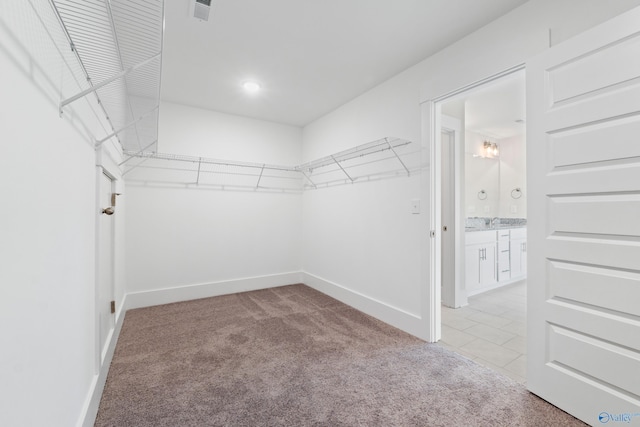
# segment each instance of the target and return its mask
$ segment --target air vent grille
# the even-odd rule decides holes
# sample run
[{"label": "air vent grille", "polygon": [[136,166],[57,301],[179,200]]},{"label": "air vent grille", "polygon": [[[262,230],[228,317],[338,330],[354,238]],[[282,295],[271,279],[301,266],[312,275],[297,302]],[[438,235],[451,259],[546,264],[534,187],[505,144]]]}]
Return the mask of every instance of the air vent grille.
[{"label": "air vent grille", "polygon": [[194,17],[201,20],[208,21],[211,2],[211,0],[195,0]]}]

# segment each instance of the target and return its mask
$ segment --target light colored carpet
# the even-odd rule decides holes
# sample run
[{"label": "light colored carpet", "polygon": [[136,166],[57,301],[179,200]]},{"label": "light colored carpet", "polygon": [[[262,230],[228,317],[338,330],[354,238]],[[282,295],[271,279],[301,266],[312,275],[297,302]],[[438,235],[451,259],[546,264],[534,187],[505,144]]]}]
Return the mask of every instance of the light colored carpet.
[{"label": "light colored carpet", "polygon": [[472,426],[571,426],[584,424],[526,391],[522,385],[441,347],[421,341],[303,285],[302,284],[128,311],[116,349],[95,426]]}]

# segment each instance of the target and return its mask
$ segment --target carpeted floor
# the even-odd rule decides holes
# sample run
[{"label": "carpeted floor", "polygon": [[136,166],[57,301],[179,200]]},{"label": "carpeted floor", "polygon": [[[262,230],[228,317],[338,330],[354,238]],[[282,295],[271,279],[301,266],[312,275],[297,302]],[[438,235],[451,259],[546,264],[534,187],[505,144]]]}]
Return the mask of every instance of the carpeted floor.
[{"label": "carpeted floor", "polygon": [[425,343],[303,285],[283,287],[127,311],[99,409],[96,426],[502,426],[571,426],[584,424],[526,391],[522,385],[434,344]]}]

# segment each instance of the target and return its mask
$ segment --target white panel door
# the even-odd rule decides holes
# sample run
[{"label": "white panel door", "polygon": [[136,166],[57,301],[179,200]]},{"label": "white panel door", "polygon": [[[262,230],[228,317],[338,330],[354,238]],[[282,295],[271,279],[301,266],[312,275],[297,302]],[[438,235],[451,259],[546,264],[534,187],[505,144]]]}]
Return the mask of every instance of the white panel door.
[{"label": "white panel door", "polygon": [[640,7],[550,49],[527,64],[528,231],[528,388],[534,393],[591,425],[640,425]]},{"label": "white panel door", "polygon": [[[114,215],[101,214],[99,226],[99,254],[97,300],[100,364],[102,364],[108,339],[114,328],[114,317],[111,311],[111,301],[113,300],[114,286]],[[111,206],[112,189],[113,183],[110,177],[101,173],[100,180],[99,193],[100,207],[103,209]]]}]

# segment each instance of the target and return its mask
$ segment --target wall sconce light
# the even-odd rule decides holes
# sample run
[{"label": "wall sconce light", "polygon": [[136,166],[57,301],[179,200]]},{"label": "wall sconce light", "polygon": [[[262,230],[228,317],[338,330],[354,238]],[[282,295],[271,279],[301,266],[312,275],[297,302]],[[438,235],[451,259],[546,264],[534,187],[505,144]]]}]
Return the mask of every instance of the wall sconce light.
[{"label": "wall sconce light", "polygon": [[485,157],[494,158],[492,157],[497,157],[499,154],[499,149],[497,143],[493,143],[489,141],[484,141],[483,146],[485,154]]}]

